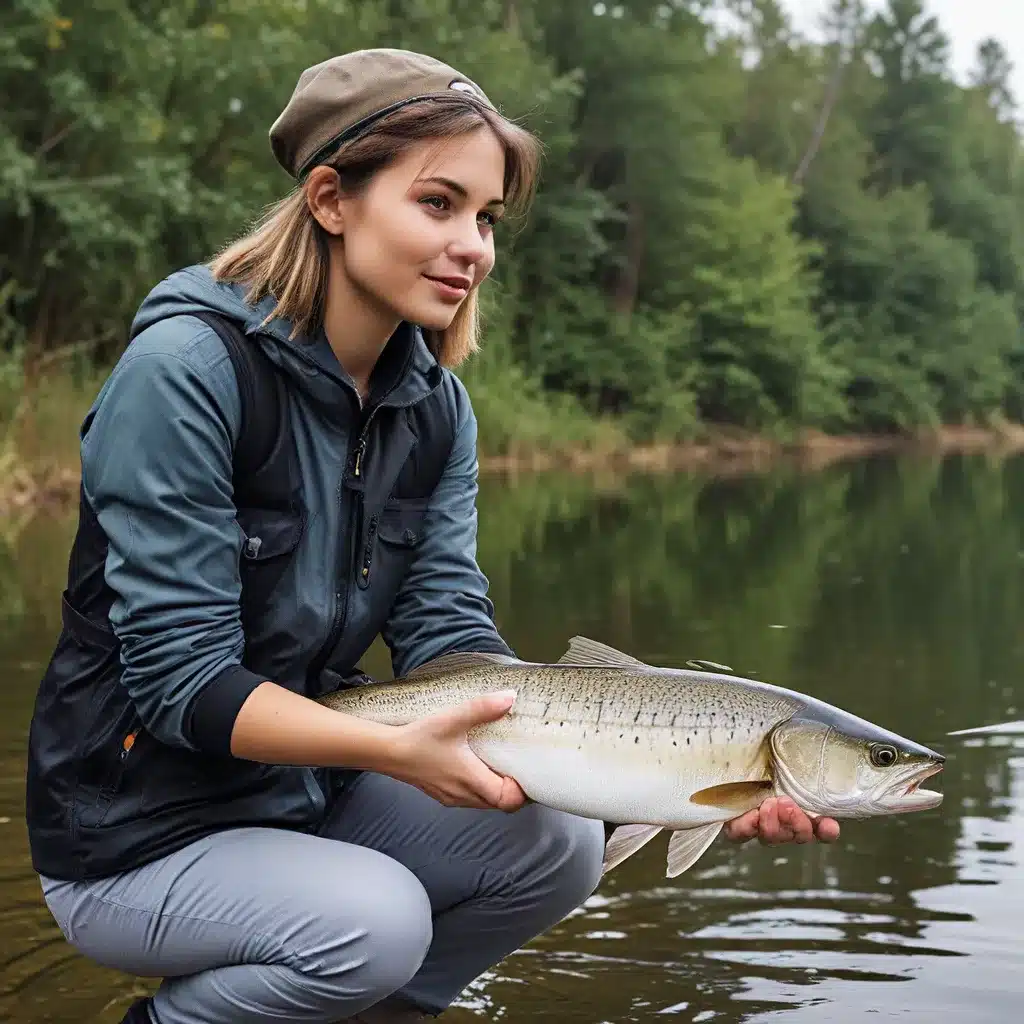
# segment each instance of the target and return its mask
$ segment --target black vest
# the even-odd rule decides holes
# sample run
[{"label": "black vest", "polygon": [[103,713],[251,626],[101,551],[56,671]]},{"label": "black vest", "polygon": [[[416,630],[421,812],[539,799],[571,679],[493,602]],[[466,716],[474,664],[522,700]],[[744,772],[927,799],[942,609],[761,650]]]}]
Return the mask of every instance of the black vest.
[{"label": "black vest", "polygon": [[[82,490],[78,528],[70,554],[67,587],[62,596],[62,628],[38,691],[30,730],[26,788],[26,811],[33,866],[42,875],[68,879],[99,877],[131,869],[223,828],[258,825],[315,831],[348,773],[264,764],[166,745],[143,730],[121,679],[120,646],[107,618],[115,596],[103,579],[108,542]],[[288,386],[271,361],[229,320],[209,313],[195,314],[218,333],[232,361],[242,404],[241,432],[233,453],[233,481],[237,519],[246,537],[240,561],[242,626],[245,637],[244,667],[267,676],[268,645],[278,641],[266,635],[261,624],[270,603],[289,600],[278,584],[300,539],[307,512],[290,425]],[[417,492],[429,496],[442,476],[454,439],[454,423],[441,389],[400,412],[397,430],[419,438],[413,471]],[[338,567],[338,589],[369,585],[376,515],[362,516],[348,546],[350,563]],[[328,667],[340,634],[340,623],[306,670],[310,691],[321,693],[359,680],[350,665],[341,674]],[[362,448],[356,444],[344,484],[362,495],[375,492],[375,459],[357,465]],[[130,754],[132,770],[124,771]]]}]

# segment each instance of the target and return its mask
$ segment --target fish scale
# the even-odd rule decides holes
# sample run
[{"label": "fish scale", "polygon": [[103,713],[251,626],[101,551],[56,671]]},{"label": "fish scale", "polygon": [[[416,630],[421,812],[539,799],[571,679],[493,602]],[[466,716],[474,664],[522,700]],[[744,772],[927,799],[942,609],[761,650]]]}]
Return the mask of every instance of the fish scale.
[{"label": "fish scale", "polygon": [[[325,706],[386,725],[399,726],[455,708],[472,698],[501,691],[515,691],[515,702],[502,718],[473,727],[467,735],[472,750],[495,771],[515,779],[530,799],[564,811],[625,826],[612,837],[606,869],[632,853],[663,828],[671,829],[669,875],[679,874],[701,855],[727,820],[759,805],[772,791],[798,797],[792,790],[807,781],[802,805],[810,812],[827,813],[812,790],[824,777],[824,769],[847,772],[871,742],[893,743],[907,756],[932,765],[941,756],[806,695],[742,677],[646,665],[614,649],[576,637],[559,663],[539,664],[492,654],[453,654],[434,660],[401,680],[358,687],[319,698]],[[795,767],[779,762],[775,729],[789,728],[786,739]]]}]

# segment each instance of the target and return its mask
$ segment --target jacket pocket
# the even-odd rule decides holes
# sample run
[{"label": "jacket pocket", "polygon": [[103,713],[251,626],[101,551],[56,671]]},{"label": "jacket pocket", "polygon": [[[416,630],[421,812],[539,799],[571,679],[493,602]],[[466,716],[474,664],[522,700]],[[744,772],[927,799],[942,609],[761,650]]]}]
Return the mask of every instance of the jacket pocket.
[{"label": "jacket pocket", "polygon": [[372,582],[382,582],[397,589],[416,552],[424,537],[424,524],[429,502],[424,499],[400,499],[390,498],[381,511],[372,516],[367,526],[361,565],[358,571],[357,584],[364,589]]},{"label": "jacket pocket", "polygon": [[241,597],[241,612],[243,627],[247,635],[252,635],[266,614],[276,590],[290,565],[303,533],[305,519],[297,513],[271,509],[245,508],[237,510],[236,518],[243,535],[240,559]]}]

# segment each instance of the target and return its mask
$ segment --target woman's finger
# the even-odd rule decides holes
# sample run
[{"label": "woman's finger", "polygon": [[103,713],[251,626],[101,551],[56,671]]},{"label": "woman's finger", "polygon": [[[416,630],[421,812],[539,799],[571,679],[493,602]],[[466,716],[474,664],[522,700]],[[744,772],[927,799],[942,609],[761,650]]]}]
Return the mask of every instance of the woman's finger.
[{"label": "woman's finger", "polygon": [[805,844],[814,840],[814,829],[811,819],[791,800],[780,798],[778,806],[779,819],[781,828],[792,833],[792,840],[798,844]]},{"label": "woman's finger", "polygon": [[759,826],[759,809],[755,808],[727,822],[724,827],[724,834],[728,840],[739,843],[747,842],[758,834]]}]

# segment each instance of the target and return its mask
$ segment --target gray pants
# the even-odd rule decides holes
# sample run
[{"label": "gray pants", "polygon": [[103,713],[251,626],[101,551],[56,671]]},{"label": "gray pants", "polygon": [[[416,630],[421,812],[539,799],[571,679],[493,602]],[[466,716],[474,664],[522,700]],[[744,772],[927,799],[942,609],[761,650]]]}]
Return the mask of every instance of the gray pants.
[{"label": "gray pants", "polygon": [[414,788],[381,775],[363,774],[317,836],[267,828],[240,828],[204,838],[177,852],[124,874],[87,883],[42,879],[45,901],[68,941],[90,959],[128,973],[163,978],[152,1005],[156,1024],[239,1024],[243,1022],[335,1022],[392,995],[431,1014],[439,1013],[477,976],[580,905],[599,884],[604,841],[603,825],[530,803],[515,814],[444,807]]}]

